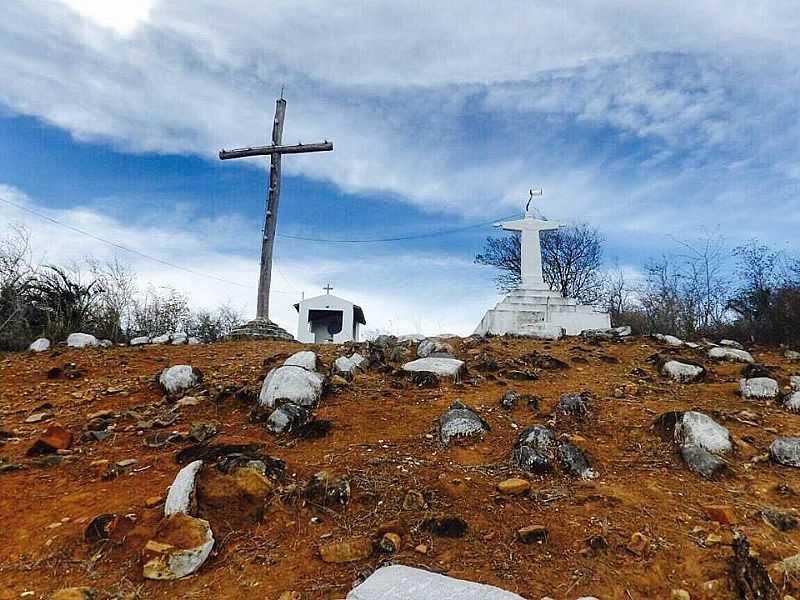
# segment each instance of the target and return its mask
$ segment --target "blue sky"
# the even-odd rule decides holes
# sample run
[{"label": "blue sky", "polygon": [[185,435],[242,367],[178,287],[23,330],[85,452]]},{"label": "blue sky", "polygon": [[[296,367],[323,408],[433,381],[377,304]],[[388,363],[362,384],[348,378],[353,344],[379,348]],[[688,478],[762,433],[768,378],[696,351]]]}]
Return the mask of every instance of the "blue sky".
[{"label": "blue sky", "polygon": [[[606,236],[606,259],[634,273],[648,257],[676,250],[672,237],[687,240],[719,227],[731,245],[753,237],[796,252],[800,222],[800,9],[794,1],[668,3],[645,0],[550,2],[337,2],[282,0],[255,7],[249,2],[176,1],[20,0],[10,5],[0,28],[0,197],[182,266],[242,284],[234,287],[115,251],[139,271],[140,283],[171,284],[187,292],[197,306],[229,300],[249,314],[253,308],[266,173],[263,162],[219,162],[218,149],[266,143],[276,96],[285,85],[288,103],[285,142],[334,140],[334,153],[286,157],[278,232],[321,238],[374,238],[460,227],[520,212],[530,187],[544,187],[541,209],[550,219],[591,222]],[[388,244],[341,245],[278,239],[272,318],[294,330],[292,302],[332,281],[337,293],[363,304],[369,325],[379,330],[468,333],[497,299],[488,271],[471,263],[490,227],[450,235]],[[115,250],[0,202],[0,224],[24,223],[32,232],[36,250],[43,260],[72,260],[88,254],[109,258]]]}]

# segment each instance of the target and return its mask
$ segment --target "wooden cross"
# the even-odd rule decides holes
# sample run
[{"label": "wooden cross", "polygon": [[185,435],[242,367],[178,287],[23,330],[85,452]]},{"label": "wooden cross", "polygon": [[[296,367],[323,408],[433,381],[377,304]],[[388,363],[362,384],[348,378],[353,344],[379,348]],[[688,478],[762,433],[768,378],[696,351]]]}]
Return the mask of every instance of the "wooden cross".
[{"label": "wooden cross", "polygon": [[282,145],[282,138],[286,101],[282,97],[277,100],[272,132],[272,144],[267,146],[253,147],[219,151],[219,158],[223,160],[257,156],[270,156],[270,169],[268,199],[263,233],[256,318],[269,319],[269,295],[271,280],[272,257],[276,226],[280,192],[281,158],[283,154],[292,154],[327,151],[333,151],[333,143],[327,141],[312,144]]},{"label": "wooden cross", "polygon": [[326,287],[323,288],[323,291],[324,289],[329,296],[330,294],[330,293],[333,289],[330,284],[329,282]]}]

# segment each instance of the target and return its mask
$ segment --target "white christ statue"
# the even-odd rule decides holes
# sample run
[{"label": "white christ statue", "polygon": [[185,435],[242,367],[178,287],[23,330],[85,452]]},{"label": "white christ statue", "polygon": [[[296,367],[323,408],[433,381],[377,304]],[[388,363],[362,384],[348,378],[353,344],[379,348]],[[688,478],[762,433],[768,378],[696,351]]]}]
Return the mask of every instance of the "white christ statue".
[{"label": "white christ statue", "polygon": [[557,229],[562,225],[557,222],[536,218],[528,208],[526,208],[525,217],[519,220],[497,223],[495,227],[500,227],[504,230],[521,232],[521,274],[522,288],[529,289],[546,290],[550,288],[544,282],[542,266],[540,231]]}]

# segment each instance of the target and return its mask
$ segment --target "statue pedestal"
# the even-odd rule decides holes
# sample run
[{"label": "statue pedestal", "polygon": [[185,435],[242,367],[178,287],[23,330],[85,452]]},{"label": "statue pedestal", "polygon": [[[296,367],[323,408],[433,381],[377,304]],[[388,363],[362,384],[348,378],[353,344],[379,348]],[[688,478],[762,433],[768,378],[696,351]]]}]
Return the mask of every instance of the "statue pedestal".
[{"label": "statue pedestal", "polygon": [[257,317],[251,321],[232,331],[230,337],[232,339],[258,339],[288,341],[293,341],[294,337],[282,328],[268,319]]},{"label": "statue pedestal", "polygon": [[559,293],[540,286],[523,286],[513,290],[491,310],[487,311],[474,333],[480,335],[503,335],[507,334],[548,339],[558,339],[565,335],[578,335],[582,331],[588,329],[604,329],[610,327],[610,317],[608,313],[598,312],[591,306],[578,304],[576,300],[562,297]]}]

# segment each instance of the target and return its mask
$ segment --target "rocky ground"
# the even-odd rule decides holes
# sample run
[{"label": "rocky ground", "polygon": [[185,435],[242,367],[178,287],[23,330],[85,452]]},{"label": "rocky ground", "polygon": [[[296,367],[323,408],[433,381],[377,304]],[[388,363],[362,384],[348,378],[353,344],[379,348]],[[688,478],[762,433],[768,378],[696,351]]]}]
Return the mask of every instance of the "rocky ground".
[{"label": "rocky ground", "polygon": [[[800,498],[800,469],[777,463],[768,453],[776,437],[800,435],[800,418],[774,398],[744,398],[739,392],[741,373],[776,379],[782,397],[800,366],[777,348],[747,348],[764,371],[736,361],[709,358],[708,349],[643,338],[597,341],[573,338],[555,342],[498,338],[446,340],[453,348],[438,348],[467,363],[460,380],[406,374],[398,367],[416,357],[416,344],[369,347],[316,346],[326,376],[337,358],[359,350],[371,364],[350,381],[328,379],[311,426],[278,435],[267,430],[268,412],[256,407],[266,373],[303,347],[287,342],[234,342],[208,345],[68,349],[57,346],[45,352],[4,355],[0,366],[0,598],[47,598],[62,587],[89,586],[102,598],[345,598],[355,584],[383,564],[403,564],[495,586],[531,599],[594,596],[601,599],[678,598],[780,598],[794,592],[794,574],[784,575],[773,565],[800,552],[795,506]],[[155,549],[151,540],[165,540],[184,515],[164,520],[164,501],[179,469],[199,458],[205,461],[187,512],[207,520],[216,540],[211,554],[194,574],[176,581],[145,579],[143,572]],[[675,437],[683,411],[700,411],[730,432],[731,450],[715,453],[706,476],[689,469],[681,453],[688,425]],[[519,468],[518,436],[533,424],[549,428],[560,450],[568,444],[588,460],[588,470],[574,472],[553,453],[550,468],[539,473]],[[457,399],[477,416],[475,435],[441,443],[440,418]],[[167,396],[155,381],[161,370],[172,365],[191,365],[203,381]],[[231,444],[257,445],[238,449],[261,474],[231,466]],[[768,567],[779,592],[768,588],[762,566]],[[670,358],[706,371],[667,365]],[[737,536],[746,536],[748,551]]]}]

